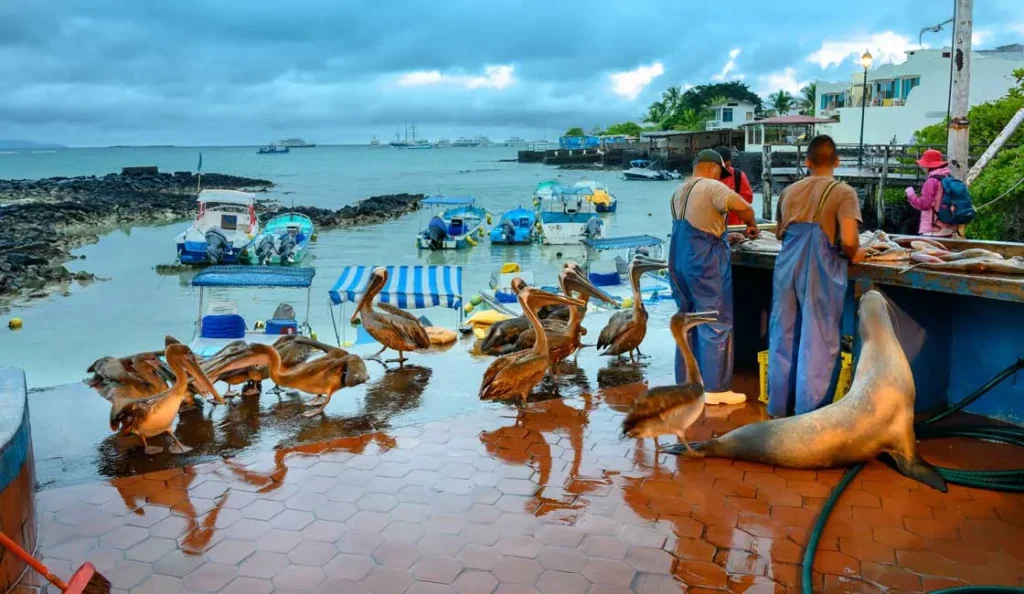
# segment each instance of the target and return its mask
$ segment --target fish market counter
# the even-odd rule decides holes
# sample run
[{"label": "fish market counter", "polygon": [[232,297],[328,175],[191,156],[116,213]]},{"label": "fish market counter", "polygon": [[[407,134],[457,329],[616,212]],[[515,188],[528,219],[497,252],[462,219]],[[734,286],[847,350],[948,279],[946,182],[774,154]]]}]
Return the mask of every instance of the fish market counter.
[{"label": "fish market counter", "polygon": [[[34,504],[35,476],[33,460],[25,378],[23,371],[19,369],[0,367],[0,528],[5,535],[30,552],[36,549],[36,520]],[[6,592],[19,581],[27,568],[26,564],[0,546],[0,592]]]},{"label": "fish market counter", "polygon": [[[967,396],[1024,355],[1024,276],[967,273],[910,268],[910,263],[893,262],[852,266],[842,321],[842,335],[854,337],[854,354],[858,349],[855,299],[874,285],[881,290],[893,303],[897,335],[910,361],[917,389],[916,408],[918,412],[941,410]],[[776,254],[734,250],[732,254],[736,335],[735,343],[737,368],[741,369],[756,365],[757,353],[766,349],[772,294],[772,278]],[[1024,425],[1024,377],[1002,382],[987,395],[967,408],[969,412]],[[1007,257],[1024,255],[1024,244],[944,240],[944,244],[955,250],[979,247],[1000,253]]]}]

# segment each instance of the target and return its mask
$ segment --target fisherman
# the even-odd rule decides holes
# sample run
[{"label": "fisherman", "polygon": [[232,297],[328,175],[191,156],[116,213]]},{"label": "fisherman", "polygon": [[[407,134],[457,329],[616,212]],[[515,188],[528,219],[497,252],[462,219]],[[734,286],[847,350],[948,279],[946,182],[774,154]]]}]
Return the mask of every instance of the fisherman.
[{"label": "fisherman", "polygon": [[[743,171],[733,166],[731,161],[733,152],[729,147],[723,146],[717,149],[723,160],[728,175],[721,180],[723,184],[732,189],[744,199],[748,204],[752,204],[753,198],[753,192],[748,178]],[[737,214],[730,212],[727,217],[727,225],[738,225],[743,223]]]},{"label": "fisherman", "polygon": [[[740,404],[747,396],[730,391],[733,371],[733,305],[730,251],[726,239],[726,214],[735,213],[746,225],[747,235],[754,239],[759,233],[752,207],[742,197],[719,180],[729,175],[721,155],[713,150],[703,150],[697,155],[693,175],[676,190],[670,203],[673,222],[669,257],[673,296],[681,312],[718,311],[718,321],[699,326],[693,350],[703,377],[707,404]],[[681,354],[676,352],[675,375],[678,384],[686,380]]]},{"label": "fisherman", "polygon": [[780,196],[776,215],[777,231],[782,247],[775,264],[772,309],[769,326],[768,413],[775,418],[812,411],[830,403],[829,387],[834,385],[840,355],[840,323],[846,294],[848,261],[856,263],[864,259],[865,253],[859,244],[860,209],[856,192],[848,185],[833,179],[834,170],[840,163],[834,139],[824,134],[812,139],[808,147],[806,162],[809,176],[787,187]]},{"label": "fisherman", "polygon": [[922,186],[921,194],[917,195],[912,187],[906,187],[906,193],[909,203],[916,209],[921,211],[918,231],[919,235],[938,237],[954,237],[959,234],[957,225],[948,225],[939,220],[938,212],[942,202],[943,194],[942,179],[951,175],[947,162],[941,152],[935,149],[929,149],[924,152],[921,159],[915,162],[926,171],[927,177]]}]

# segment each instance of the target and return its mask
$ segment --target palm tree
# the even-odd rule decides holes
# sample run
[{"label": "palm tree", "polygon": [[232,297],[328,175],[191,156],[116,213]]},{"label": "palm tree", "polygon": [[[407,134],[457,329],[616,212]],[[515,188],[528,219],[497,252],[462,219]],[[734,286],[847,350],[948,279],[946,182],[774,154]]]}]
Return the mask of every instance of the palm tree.
[{"label": "palm tree", "polygon": [[665,118],[668,112],[666,105],[661,101],[655,101],[649,106],[647,114],[645,116],[644,121],[656,124],[660,124]]},{"label": "palm tree", "polygon": [[673,112],[678,106],[682,97],[682,92],[680,86],[671,86],[663,92],[662,99],[669,113]]},{"label": "palm tree", "polygon": [[816,83],[811,82],[800,90],[801,96],[800,103],[805,114],[812,116],[816,114]]},{"label": "palm tree", "polygon": [[795,99],[789,91],[781,90],[776,93],[769,96],[769,103],[778,116],[786,115],[793,107],[795,103]]}]

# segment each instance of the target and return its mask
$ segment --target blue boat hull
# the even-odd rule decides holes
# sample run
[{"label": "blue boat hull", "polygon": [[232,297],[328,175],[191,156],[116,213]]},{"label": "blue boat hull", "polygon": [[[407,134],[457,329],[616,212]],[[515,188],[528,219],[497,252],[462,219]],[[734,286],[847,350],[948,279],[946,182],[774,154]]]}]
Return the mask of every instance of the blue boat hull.
[{"label": "blue boat hull", "polygon": [[596,204],[596,212],[601,213],[612,213],[616,212],[617,208],[617,200],[608,205],[601,203]]},{"label": "blue boat hull", "polygon": [[[207,258],[207,246],[205,242],[186,242],[177,244],[177,251],[179,260],[181,264],[192,265],[210,264]],[[242,249],[231,247],[225,249],[221,260],[218,264],[238,264]]]}]

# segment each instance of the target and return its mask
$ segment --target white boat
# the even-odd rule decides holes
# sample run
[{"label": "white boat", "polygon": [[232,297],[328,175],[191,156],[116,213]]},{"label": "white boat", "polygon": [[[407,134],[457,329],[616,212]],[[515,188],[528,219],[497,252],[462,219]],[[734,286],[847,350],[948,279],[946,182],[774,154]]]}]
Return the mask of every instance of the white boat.
[{"label": "white boat", "polygon": [[309,143],[299,138],[290,138],[282,140],[278,143],[281,146],[288,148],[312,148],[318,146],[314,143]]},{"label": "white boat", "polygon": [[373,136],[369,144],[370,146],[375,148],[381,146],[380,142],[376,136]]},{"label": "white boat", "polygon": [[475,147],[480,145],[479,139],[475,138],[471,138],[461,137],[452,142],[452,146],[455,147],[465,148],[466,147]]},{"label": "white boat", "polygon": [[435,144],[436,149],[437,148],[447,148],[451,146],[451,142],[447,139],[439,139]]},{"label": "white boat", "polygon": [[655,169],[656,162],[640,159],[630,161],[630,168],[623,171],[623,174],[626,180],[641,181],[663,181],[681,178],[678,173]]},{"label": "white boat", "polygon": [[[583,266],[591,282],[620,301],[633,296],[629,276],[629,264],[636,255],[642,255],[663,260],[664,252],[664,240],[651,235],[636,235],[634,236],[610,237],[587,239],[582,242],[586,249]],[[640,293],[645,303],[651,303],[671,298],[671,287],[667,272],[644,274],[640,280]]]},{"label": "white boat", "polygon": [[181,264],[231,264],[237,262],[241,254],[260,231],[260,224],[255,212],[256,195],[252,193],[232,190],[208,189],[200,192],[198,199],[198,211],[196,219],[189,228],[175,238],[178,258]]},{"label": "white boat", "polygon": [[589,197],[593,195],[593,191],[585,187],[571,187],[554,185],[550,182],[541,182],[535,192],[539,217],[541,222],[542,242],[546,245],[577,245],[584,239],[594,239],[602,237],[607,233],[607,224],[602,221]]},{"label": "white boat", "polygon": [[[403,140],[396,131],[395,140],[389,143],[391,147],[402,149],[431,149],[435,147],[427,140],[416,138],[416,125],[406,126],[406,133]],[[410,127],[412,132],[410,141],[409,134]]]},{"label": "white boat", "polygon": [[590,189],[591,193],[587,198],[593,204],[597,213],[612,213],[617,211],[617,199],[603,183],[585,178],[575,182],[574,187]]},{"label": "white boat", "polygon": [[505,147],[520,147],[525,146],[530,143],[524,139],[517,136],[513,136],[503,142]]}]

